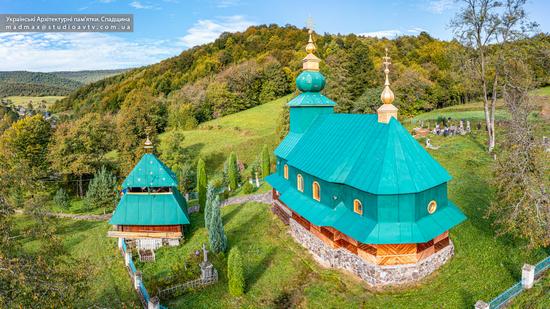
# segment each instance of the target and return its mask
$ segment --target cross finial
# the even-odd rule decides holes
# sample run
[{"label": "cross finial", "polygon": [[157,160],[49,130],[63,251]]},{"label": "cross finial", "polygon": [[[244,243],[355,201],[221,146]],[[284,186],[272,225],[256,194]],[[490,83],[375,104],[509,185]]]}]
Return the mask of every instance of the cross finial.
[{"label": "cross finial", "polygon": [[203,253],[203,258],[204,262],[207,262],[208,260],[208,252],[204,243],[203,243],[202,247]]},{"label": "cross finial", "polygon": [[306,27],[307,27],[310,34],[313,32],[314,24],[313,18],[310,16],[312,15],[310,15],[307,20],[306,23]]},{"label": "cross finial", "polygon": [[385,48],[385,56],[383,58],[384,62],[383,63],[385,67],[385,69],[389,70],[389,65],[391,64],[390,60],[392,59],[388,56],[388,48]]}]

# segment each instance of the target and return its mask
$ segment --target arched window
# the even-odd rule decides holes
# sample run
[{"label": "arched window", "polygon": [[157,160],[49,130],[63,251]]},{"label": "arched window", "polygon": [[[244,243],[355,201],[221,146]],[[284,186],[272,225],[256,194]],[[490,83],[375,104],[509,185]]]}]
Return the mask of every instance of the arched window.
[{"label": "arched window", "polygon": [[427,209],[429,214],[433,214],[436,210],[437,208],[437,204],[435,200],[432,200],[428,205]]},{"label": "arched window", "polygon": [[285,164],[283,169],[284,171],[283,170],[284,174],[284,178],[286,179],[289,179],[289,173],[288,166],[289,165]]},{"label": "arched window", "polygon": [[305,191],[304,190],[304,184],[302,175],[298,174],[297,177],[297,189],[301,192]]},{"label": "arched window", "polygon": [[318,182],[314,181],[312,187],[313,195],[313,199],[320,201],[320,187]]},{"label": "arched window", "polygon": [[357,199],[356,198],[353,202],[354,210],[354,212],[360,215],[364,214],[363,213],[363,207],[361,202]]}]

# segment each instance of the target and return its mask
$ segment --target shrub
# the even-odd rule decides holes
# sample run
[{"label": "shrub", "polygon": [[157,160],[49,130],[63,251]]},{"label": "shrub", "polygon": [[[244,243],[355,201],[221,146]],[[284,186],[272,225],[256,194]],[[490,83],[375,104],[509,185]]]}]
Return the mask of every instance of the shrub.
[{"label": "shrub", "polygon": [[210,182],[207,188],[207,195],[205,207],[204,212],[205,227],[208,227],[210,224],[210,220],[212,213],[211,208],[212,208],[214,203],[215,203],[216,196],[214,186]]},{"label": "shrub", "polygon": [[245,282],[243,264],[242,257],[240,251],[237,246],[231,249],[228,260],[228,285],[230,294],[234,296],[240,296],[244,294]]},{"label": "shrub", "polygon": [[69,199],[68,193],[62,188],[60,188],[56,193],[53,199],[55,205],[62,209],[68,209],[70,204]]},{"label": "shrub", "polygon": [[255,191],[255,187],[249,182],[248,181],[242,186],[243,193],[248,194],[253,193]]}]

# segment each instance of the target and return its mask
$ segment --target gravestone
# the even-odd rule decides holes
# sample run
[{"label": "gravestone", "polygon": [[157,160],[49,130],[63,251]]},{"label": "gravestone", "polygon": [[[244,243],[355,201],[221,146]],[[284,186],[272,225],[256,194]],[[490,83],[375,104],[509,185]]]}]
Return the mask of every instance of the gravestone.
[{"label": "gravestone", "polygon": [[201,272],[201,278],[202,280],[206,280],[212,277],[214,273],[214,268],[212,264],[208,259],[208,252],[206,249],[206,247],[204,243],[202,247],[203,253],[203,260],[200,264]]},{"label": "gravestone", "polygon": [[466,132],[469,133],[471,132],[471,129],[470,122],[471,121],[467,120],[466,125]]}]

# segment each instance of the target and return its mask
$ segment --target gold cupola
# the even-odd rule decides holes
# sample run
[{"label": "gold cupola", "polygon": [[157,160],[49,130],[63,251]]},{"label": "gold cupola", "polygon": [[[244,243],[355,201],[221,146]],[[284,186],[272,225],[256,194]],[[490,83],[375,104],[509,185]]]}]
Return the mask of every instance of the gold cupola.
[{"label": "gold cupola", "polygon": [[388,55],[388,50],[386,47],[385,51],[386,53],[384,57],[383,56],[384,61],[383,63],[385,68],[384,71],[385,75],[385,79],[384,88],[381,94],[381,100],[383,103],[383,105],[377,109],[378,118],[378,122],[383,123],[389,123],[389,122],[393,116],[397,120],[397,113],[398,109],[392,104],[395,97],[393,92],[390,88],[389,75],[389,67],[391,58]]},{"label": "gold cupola", "polygon": [[149,138],[149,136],[148,134],[146,140],[144,144],[144,148],[146,153],[152,153],[153,151],[153,144]]}]

